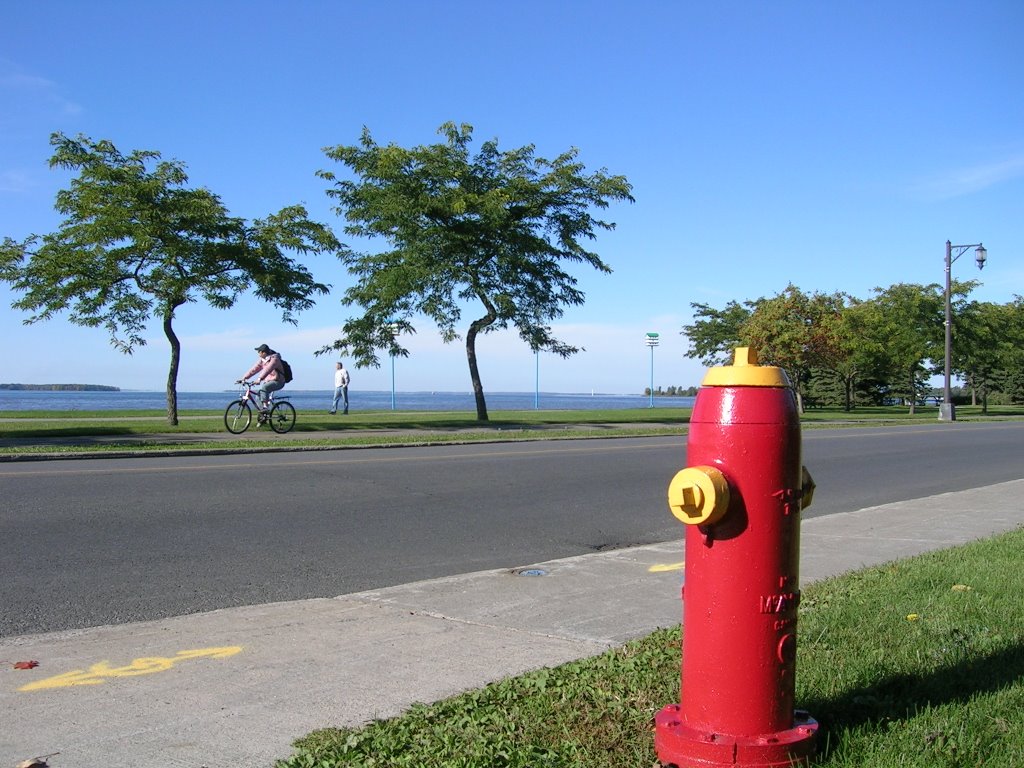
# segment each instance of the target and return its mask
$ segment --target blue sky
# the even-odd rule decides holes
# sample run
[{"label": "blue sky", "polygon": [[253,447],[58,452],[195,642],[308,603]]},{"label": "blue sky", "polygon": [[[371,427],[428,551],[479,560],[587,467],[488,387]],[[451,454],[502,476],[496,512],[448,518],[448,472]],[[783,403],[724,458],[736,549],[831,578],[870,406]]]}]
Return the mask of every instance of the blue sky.
[{"label": "blue sky", "polygon": [[[0,12],[0,236],[18,238],[55,229],[54,195],[70,177],[47,167],[52,131],[112,140],[122,152],[147,148],[187,164],[191,185],[209,187],[238,217],[259,218],[297,201],[340,234],[345,223],[332,209],[317,169],[344,170],[324,156],[322,147],[355,143],[365,125],[379,142],[408,146],[439,141],[436,130],[446,120],[474,125],[477,143],[495,137],[504,150],[535,143],[539,156],[552,157],[575,145],[587,167],[627,176],[637,202],[614,205],[603,213],[618,226],[592,244],[614,273],[576,272],[588,299],[554,326],[560,339],[587,350],[568,360],[540,355],[540,389],[565,392],[641,392],[651,379],[645,331],[661,333],[653,377],[658,386],[700,384],[704,368],[685,356],[691,301],[717,305],[778,294],[790,281],[806,291],[845,291],[866,299],[877,285],[942,282],[945,241],[986,244],[990,260],[980,276],[969,255],[954,264],[954,277],[982,279],[974,298],[1005,303],[1024,290],[1024,4],[1017,0],[972,2],[680,2],[480,1],[272,2],[161,2],[8,2]],[[315,358],[313,352],[335,338],[349,313],[338,298],[352,280],[337,261],[324,256],[307,262],[316,277],[335,288],[292,327],[254,299],[222,312],[197,304],[182,308],[175,323],[183,344],[181,391],[223,389],[250,365],[261,341],[282,351],[296,370],[298,389],[330,388],[334,358]],[[169,350],[157,323],[132,358],[113,350],[103,330],[78,328],[62,317],[26,327],[10,292],[0,287],[3,381],[35,383],[79,382],[158,390],[165,386]],[[469,378],[462,343],[446,344],[422,321],[395,373],[398,390],[469,391]],[[511,332],[483,337],[477,345],[485,391],[534,391],[536,360]],[[353,389],[390,390],[392,376],[386,358],[380,369],[353,371]]]}]

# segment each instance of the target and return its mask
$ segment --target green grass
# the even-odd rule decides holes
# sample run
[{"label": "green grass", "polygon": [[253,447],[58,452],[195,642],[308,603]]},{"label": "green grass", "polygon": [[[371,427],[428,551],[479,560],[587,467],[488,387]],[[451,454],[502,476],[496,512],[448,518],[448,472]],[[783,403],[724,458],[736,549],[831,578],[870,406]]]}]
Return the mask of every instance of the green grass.
[{"label": "green grass", "polygon": [[[689,419],[690,409],[618,409],[612,410],[562,411],[491,411],[489,421],[479,422],[473,412],[410,411],[368,411],[342,416],[298,411],[295,431],[344,433],[351,430],[422,429],[450,430],[476,427],[494,430],[506,427],[554,426],[578,423],[643,424],[682,423]],[[222,411],[183,411],[179,416],[179,426],[167,425],[165,414],[156,411],[96,412],[69,411],[63,412],[26,411],[0,413],[0,437],[23,432],[51,433],[59,429],[109,429],[135,433],[187,434],[200,432],[225,432]]]},{"label": "green grass", "polygon": [[[862,768],[866,766],[937,768],[1024,765],[1024,576],[1024,530],[824,581],[806,587],[800,610],[796,701],[820,722],[818,766],[825,768]],[[416,705],[404,715],[360,728],[319,730],[297,741],[294,755],[277,763],[277,768],[327,768],[337,766],[443,768],[491,767],[528,768],[654,766],[652,716],[666,704],[678,702],[680,633],[678,628],[661,631],[593,658],[512,678],[433,704]]]},{"label": "green grass", "polygon": [[128,451],[154,454],[193,451],[251,452],[273,450],[325,450],[338,448],[418,446],[500,441],[505,442],[550,439],[580,439],[612,436],[616,437],[664,435],[680,435],[683,430],[679,428],[624,428],[613,431],[583,428],[541,432],[529,430],[517,430],[478,432],[415,432],[407,434],[363,434],[346,437],[296,438],[290,436],[274,436],[269,440],[249,440],[229,439],[207,440],[157,439],[153,440],[113,439],[90,443],[0,446],[0,456],[36,455],[41,456],[95,454],[116,454]]},{"label": "green grass", "polygon": [[[425,428],[458,429],[474,426],[496,428],[506,425],[556,425],[580,422],[601,423],[669,423],[686,421],[691,409],[679,408],[583,410],[536,410],[490,411],[488,422],[477,421],[475,411],[395,411],[385,410],[353,412],[345,416],[331,416],[319,411],[313,413],[299,409],[296,430],[311,431],[344,431],[355,429]],[[0,434],[16,429],[49,429],[59,425],[88,426],[113,426],[147,432],[186,432],[224,431],[223,410],[184,410],[179,413],[179,425],[171,426],[166,423],[166,413],[156,410],[111,411],[10,411],[0,412]]]},{"label": "green grass", "polygon": [[[836,408],[811,408],[806,410],[802,417],[802,423],[809,423],[834,421],[863,422],[891,422],[896,423],[912,421],[935,422],[938,418],[939,408],[935,406],[917,406],[914,415],[910,415],[906,406],[861,406],[849,412]],[[990,406],[984,414],[981,406],[957,405],[956,410],[956,419],[966,421],[984,419],[1024,418],[1024,406]]]},{"label": "green grass", "polygon": [[[454,412],[365,411],[338,416],[300,411],[294,431],[281,437],[251,428],[243,437],[233,438],[225,432],[222,410],[181,411],[178,426],[167,425],[164,411],[0,411],[0,455],[107,453],[124,451],[255,450],[267,447],[297,449],[390,445],[415,445],[502,440],[525,440],[635,435],[684,434],[689,421],[691,409],[663,408],[632,409],[550,411],[546,410],[492,411],[488,422],[477,421],[474,411]],[[803,416],[804,427],[874,424],[937,423],[937,407],[921,407],[912,418],[904,407],[859,408],[848,413],[838,409],[812,409]],[[994,406],[983,417],[980,407],[962,406],[956,411],[960,420],[1024,418],[1024,406]],[[67,444],[27,445],[2,444],[4,439],[64,439]]]},{"label": "green grass", "polygon": [[[415,445],[481,441],[589,437],[606,434],[625,435],[680,434],[688,421],[690,409],[636,409],[597,411],[522,411],[492,412],[489,422],[479,422],[471,412],[423,412],[389,411],[363,412],[342,417],[299,412],[295,429],[286,435],[275,435],[266,428],[251,427],[244,436],[232,437],[225,430],[221,411],[191,411],[180,413],[178,426],[168,426],[164,415],[156,411],[102,412],[13,412],[0,415],[0,439],[66,439],[67,445],[0,445],[0,455],[135,451],[198,450],[254,450],[268,447],[301,449],[356,446]],[[202,439],[211,432],[218,437]]]}]

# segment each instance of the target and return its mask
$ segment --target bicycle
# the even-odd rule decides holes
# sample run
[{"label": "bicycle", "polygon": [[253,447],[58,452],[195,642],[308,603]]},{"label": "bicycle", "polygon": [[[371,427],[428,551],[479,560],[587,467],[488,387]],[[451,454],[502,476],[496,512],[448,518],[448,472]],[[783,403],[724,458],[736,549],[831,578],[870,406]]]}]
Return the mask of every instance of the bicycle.
[{"label": "bicycle", "polygon": [[252,412],[251,403],[258,413],[257,428],[267,422],[275,433],[283,434],[288,432],[294,427],[296,419],[295,409],[285,395],[275,400],[273,391],[268,398],[269,407],[265,410],[261,406],[258,396],[253,390],[254,383],[242,380],[239,399],[230,403],[225,410],[224,421],[226,429],[233,434],[241,434],[249,428],[252,420]]}]

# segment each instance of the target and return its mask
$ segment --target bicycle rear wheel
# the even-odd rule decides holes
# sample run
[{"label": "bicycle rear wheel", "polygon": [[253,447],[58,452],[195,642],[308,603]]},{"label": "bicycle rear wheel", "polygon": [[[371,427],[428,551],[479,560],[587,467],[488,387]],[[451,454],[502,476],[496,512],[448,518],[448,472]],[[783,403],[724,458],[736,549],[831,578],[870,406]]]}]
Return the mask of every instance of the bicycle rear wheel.
[{"label": "bicycle rear wheel", "polygon": [[270,414],[269,424],[274,432],[281,434],[289,432],[294,426],[296,419],[296,413],[294,407],[288,402],[282,401],[275,404]]},{"label": "bicycle rear wheel", "polygon": [[251,411],[247,403],[242,400],[237,400],[228,405],[224,415],[224,421],[226,429],[233,434],[240,434],[244,432],[249,428],[252,417]]}]

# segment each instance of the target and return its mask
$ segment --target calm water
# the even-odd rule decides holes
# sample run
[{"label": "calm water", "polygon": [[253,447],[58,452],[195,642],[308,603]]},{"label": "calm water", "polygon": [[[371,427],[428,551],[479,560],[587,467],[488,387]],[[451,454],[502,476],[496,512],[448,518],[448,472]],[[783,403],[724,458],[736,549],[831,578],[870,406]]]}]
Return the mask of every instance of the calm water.
[{"label": "calm water", "polygon": [[[101,392],[52,392],[0,390],[0,411],[47,410],[166,410],[165,392],[139,391]],[[646,395],[540,393],[538,403],[535,393],[486,392],[487,407],[490,411],[509,410],[533,410],[537,405],[542,410],[583,410],[648,408],[651,398]],[[476,411],[472,393],[444,392],[397,392],[394,396],[395,409],[403,411]],[[236,390],[217,392],[178,392],[178,411],[220,409],[238,396]],[[388,391],[350,391],[350,410],[390,410],[392,406],[392,393]],[[298,410],[329,410],[333,391],[284,390]],[[672,408],[691,407],[694,399],[690,397],[665,397],[654,397],[655,408]]]}]

